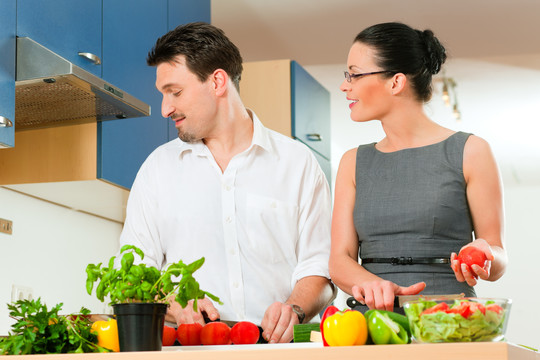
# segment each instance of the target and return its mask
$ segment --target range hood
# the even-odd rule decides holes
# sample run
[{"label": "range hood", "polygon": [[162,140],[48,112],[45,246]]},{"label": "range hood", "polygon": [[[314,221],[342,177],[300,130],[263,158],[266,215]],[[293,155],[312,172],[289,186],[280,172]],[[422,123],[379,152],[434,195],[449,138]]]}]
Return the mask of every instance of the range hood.
[{"label": "range hood", "polygon": [[17,42],[17,52],[15,114],[17,129],[24,129],[76,123],[84,119],[93,118],[99,121],[146,116],[150,116],[150,106],[98,77],[71,63],[62,57],[27,37],[18,37]]}]

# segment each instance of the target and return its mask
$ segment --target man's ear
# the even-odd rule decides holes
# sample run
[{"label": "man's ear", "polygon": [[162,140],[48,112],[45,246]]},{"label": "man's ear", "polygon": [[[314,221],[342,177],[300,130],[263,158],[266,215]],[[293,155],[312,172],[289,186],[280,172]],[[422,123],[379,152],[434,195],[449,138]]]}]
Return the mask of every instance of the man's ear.
[{"label": "man's ear", "polygon": [[226,92],[229,79],[229,77],[227,73],[222,69],[216,69],[211,76],[213,86],[217,96],[221,96],[222,95]]},{"label": "man's ear", "polygon": [[396,95],[399,94],[404,91],[406,83],[407,83],[407,77],[402,73],[397,73],[391,78],[390,88],[392,95]]}]

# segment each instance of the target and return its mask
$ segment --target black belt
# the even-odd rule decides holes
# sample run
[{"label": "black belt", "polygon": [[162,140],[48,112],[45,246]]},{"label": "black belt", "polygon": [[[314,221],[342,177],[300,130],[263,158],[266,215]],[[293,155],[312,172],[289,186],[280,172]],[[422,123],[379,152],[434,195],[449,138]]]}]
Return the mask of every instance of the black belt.
[{"label": "black belt", "polygon": [[450,258],[441,258],[419,257],[414,258],[410,257],[393,257],[391,258],[368,258],[362,259],[362,264],[373,263],[388,263],[394,265],[403,265],[426,264],[450,264]]}]

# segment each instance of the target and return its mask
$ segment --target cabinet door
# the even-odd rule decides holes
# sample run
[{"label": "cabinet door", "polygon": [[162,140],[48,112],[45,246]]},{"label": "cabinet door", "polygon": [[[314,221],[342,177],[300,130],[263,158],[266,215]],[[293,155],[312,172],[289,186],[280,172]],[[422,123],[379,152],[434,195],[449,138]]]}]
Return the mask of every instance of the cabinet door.
[{"label": "cabinet door", "polygon": [[103,78],[151,105],[151,116],[146,117],[98,122],[98,177],[129,189],[142,163],[153,150],[167,141],[167,120],[162,117],[160,110],[161,99],[159,93],[155,88],[155,68],[146,65],[146,57],[156,40],[167,31],[167,0],[106,0],[103,5]]},{"label": "cabinet door", "polygon": [[102,71],[100,66],[77,54],[80,52],[93,54],[101,58],[101,28],[102,0],[56,0],[52,1],[34,0],[17,0],[17,35],[21,37],[29,37],[80,67],[100,77]]},{"label": "cabinet door", "polygon": [[[168,31],[172,30],[182,24],[199,21],[210,23],[211,19],[211,9],[210,0],[169,0],[168,27]],[[173,122],[169,120],[168,125],[168,139],[172,140],[178,137],[178,133]]]},{"label": "cabinet door", "polygon": [[297,62],[291,61],[291,86],[292,118],[292,136],[296,139],[304,143],[328,160],[331,158],[330,147],[330,93],[304,69]]},{"label": "cabinet door", "polygon": [[[16,0],[3,0],[0,13],[0,55],[0,85],[0,116],[7,122],[8,120],[14,124],[15,122],[15,61],[16,39],[15,35],[16,27]],[[4,127],[0,126],[0,148],[5,147],[14,147],[14,126],[8,127]]]}]

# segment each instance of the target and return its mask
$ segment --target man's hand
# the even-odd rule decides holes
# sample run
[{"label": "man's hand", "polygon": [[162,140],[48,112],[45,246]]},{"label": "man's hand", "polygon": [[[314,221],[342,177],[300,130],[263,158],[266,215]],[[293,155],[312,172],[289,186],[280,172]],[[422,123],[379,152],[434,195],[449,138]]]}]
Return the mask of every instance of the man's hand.
[{"label": "man's hand", "polygon": [[206,298],[197,301],[197,311],[193,311],[193,300],[189,301],[186,307],[182,308],[176,301],[170,301],[170,306],[167,312],[166,319],[171,322],[174,322],[178,325],[186,323],[199,323],[204,326],[205,322],[203,313],[211,320],[217,320],[220,316],[218,311],[210,300]]},{"label": "man's hand", "polygon": [[263,332],[263,337],[270,343],[287,343],[293,340],[293,329],[294,325],[299,323],[298,317],[295,312],[293,312],[291,305],[278,302],[274,302],[265,312],[261,325]]}]

